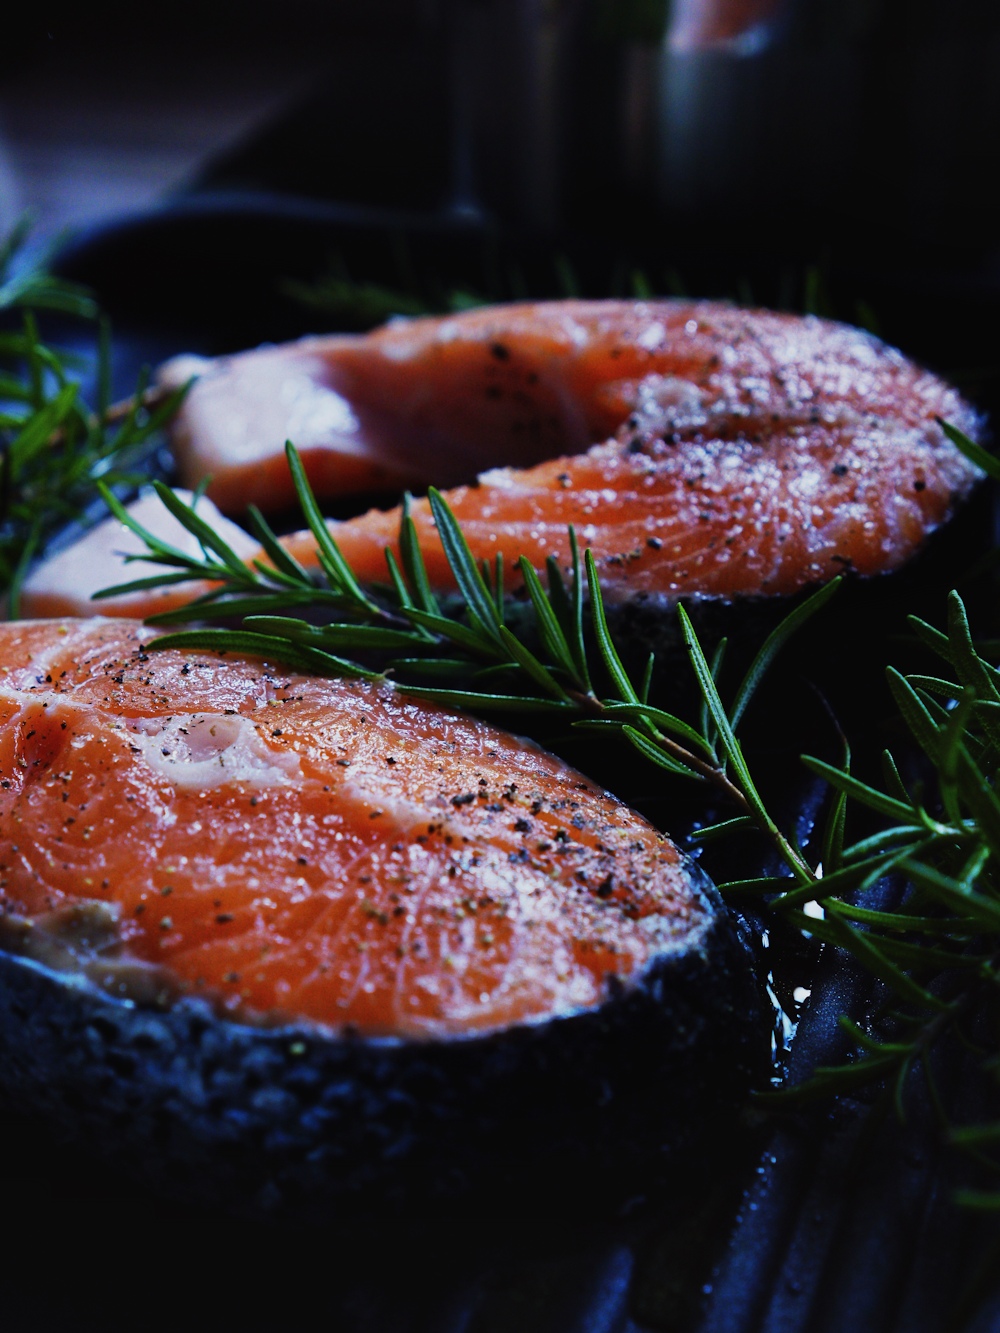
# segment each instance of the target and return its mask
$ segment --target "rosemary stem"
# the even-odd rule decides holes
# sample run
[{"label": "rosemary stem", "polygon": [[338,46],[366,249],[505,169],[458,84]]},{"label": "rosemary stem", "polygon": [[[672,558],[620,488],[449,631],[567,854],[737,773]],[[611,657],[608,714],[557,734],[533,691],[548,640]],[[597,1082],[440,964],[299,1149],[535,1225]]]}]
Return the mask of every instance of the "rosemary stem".
[{"label": "rosemary stem", "polygon": [[571,688],[566,690],[570,698],[586,716],[597,717],[602,716],[605,712],[605,705],[592,691],[586,693]]},{"label": "rosemary stem", "polygon": [[[133,395],[108,406],[102,414],[92,413],[88,415],[88,425],[92,428],[113,425],[126,419],[138,406],[146,410],[152,410],[159,406],[177,391],[165,385],[156,385],[148,388],[138,395]],[[47,445],[54,448],[65,441],[65,429],[60,427],[49,435]]]}]

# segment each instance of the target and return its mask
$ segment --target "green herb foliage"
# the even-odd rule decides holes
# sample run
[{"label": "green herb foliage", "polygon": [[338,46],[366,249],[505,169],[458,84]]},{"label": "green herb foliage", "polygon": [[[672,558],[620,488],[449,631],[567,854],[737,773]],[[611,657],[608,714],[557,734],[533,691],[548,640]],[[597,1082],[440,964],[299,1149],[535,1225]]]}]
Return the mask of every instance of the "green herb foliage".
[{"label": "green herb foliage", "polygon": [[106,321],[99,321],[97,340],[97,406],[93,410],[82,400],[73,360],[40,336],[34,311],[48,309],[83,318],[95,318],[96,305],[81,288],[53,277],[38,264],[11,276],[12,262],[27,235],[23,226],[0,248],[0,313],[7,312],[7,327],[0,325],[0,596],[6,595],[7,614],[17,617],[23,581],[33,559],[57,530],[79,517],[96,498],[98,480],[108,486],[136,483],[130,471],[139,460],[147,443],[174,413],[185,390],[168,394],[148,389],[144,378],[132,399],[110,404],[110,333]]},{"label": "green herb foliage", "polygon": [[[432,488],[429,497],[435,523],[460,594],[461,616],[445,615],[432,594],[408,506],[404,506],[399,537],[401,563],[387,550],[387,585],[373,592],[362,588],[347,565],[320,512],[295,449],[290,443],[286,452],[305,518],[316,540],[319,572],[307,571],[287,554],[258,510],[252,511],[252,524],[268,557],[245,565],[224,541],[162,483],[154,483],[162,501],[201,544],[201,557],[193,557],[164,542],[137,523],[106,487],[100,488],[111,510],[146,544],[147,554],[128,557],[172,567],[176,572],[143,578],[102,590],[100,599],[193,578],[209,580],[215,586],[189,605],[150,618],[150,623],[168,625],[206,618],[242,618],[242,629],[191,628],[156,640],[158,647],[203,647],[264,652],[289,664],[373,678],[380,674],[344,652],[379,649],[390,654],[388,666],[407,693],[482,712],[528,712],[555,715],[569,724],[618,733],[663,770],[710,784],[767,831],[803,879],[809,869],[769,818],[747,768],[734,730],[768,665],[792,632],[835,593],[837,581],[812,594],[767,640],[737,691],[731,711],[724,706],[690,622],[684,619],[687,644],[707,705],[705,718],[696,726],[646,702],[647,685],[633,683],[625,671],[609,631],[591,552],[581,554],[571,529],[572,562],[567,577],[552,559],[547,568],[547,589],[524,557],[519,565],[535,616],[541,655],[531,651],[506,624],[500,558],[493,569],[476,565],[459,525],[442,495]],[[585,610],[586,604],[610,693],[595,691],[596,665],[587,661]],[[278,612],[319,608],[336,617],[322,626]],[[459,685],[426,685],[427,677],[459,677]]]},{"label": "green herb foliage", "polygon": [[[311,281],[288,277],[278,284],[279,292],[306,307],[323,312],[340,329],[371,329],[396,316],[416,316],[459,312],[494,303],[581,297],[584,285],[569,255],[556,251],[542,273],[535,274],[530,284],[516,261],[501,265],[489,245],[485,248],[480,281],[454,286],[415,270],[404,234],[392,232],[385,237],[397,280],[392,284],[354,279],[341,253],[330,255],[324,271]],[[621,254],[614,261],[602,287],[602,295],[648,299],[653,296],[653,284],[646,272]],[[674,269],[667,268],[660,279],[674,296],[684,296],[683,283]]]},{"label": "green herb foliage", "polygon": [[[960,596],[952,592],[945,631],[914,619],[915,633],[943,663],[943,675],[905,677],[889,667],[889,685],[902,716],[937,778],[933,795],[906,791],[891,754],[884,757],[887,787],[882,791],[852,776],[848,751],[840,768],[807,756],[805,766],[828,781],[832,794],[828,816],[811,858],[781,831],[760,795],[737,732],[762,677],[791,635],[837,592],[836,580],[804,599],[767,638],[727,706],[717,683],[719,654],[710,662],[682,606],[677,613],[702,702],[698,720],[684,719],[648,702],[649,669],[640,682],[627,674],[608,628],[593,559],[570,532],[572,559],[568,572],[549,560],[545,585],[525,559],[519,563],[541,650],[532,653],[505,624],[502,565],[478,567],[445,498],[432,489],[429,504],[459,592],[460,614],[445,614],[431,591],[408,507],[404,505],[399,536],[400,562],[387,550],[387,583],[377,590],[360,587],[320,514],[295,450],[289,443],[287,453],[304,515],[316,540],[320,571],[308,571],[290,557],[257,511],[251,520],[267,557],[248,566],[165,487],[157,485],[164,502],[202,544],[201,559],[189,557],[143,530],[106,491],[111,509],[145,541],[148,554],[129,558],[173,566],[175,571],[107,589],[100,597],[196,577],[215,585],[191,605],[150,619],[161,626],[209,617],[242,618],[242,629],[202,627],[164,635],[155,646],[248,650],[312,671],[377,678],[365,650],[384,653],[400,688],[411,694],[484,713],[540,713],[597,733],[613,733],[670,776],[706,784],[730,803],[735,815],[698,833],[705,842],[757,829],[783,860],[789,875],[720,885],[733,900],[752,898],[816,942],[847,951],[883,985],[887,1004],[865,1029],[847,1015],[841,1020],[857,1048],[857,1057],[837,1067],[818,1069],[806,1083],[762,1095],[775,1108],[877,1083],[902,1118],[909,1073],[919,1069],[939,1107],[931,1057],[936,1047],[950,1039],[980,1050],[984,1076],[995,1081],[1000,1068],[995,1032],[984,1047],[978,1028],[1000,999],[1000,803],[994,787],[1000,758],[1000,672],[976,650]],[[999,1122],[944,1129],[954,1144],[972,1153],[990,1178],[1000,1171]],[[893,872],[907,885],[900,906],[888,912],[857,905],[857,895]],[[868,807],[884,827],[856,842],[845,842],[845,817],[850,805]],[[997,463],[948,426],[954,442],[997,471]],[[997,1187],[965,1200],[979,1208],[1000,1207]],[[334,617],[320,626],[299,617],[309,607]]]},{"label": "green herb foliage", "polygon": [[0,312],[7,310],[52,310],[88,319],[97,318],[98,307],[88,292],[78,285],[55,277],[47,271],[48,253],[38,254],[32,262],[14,265],[19,256],[23,257],[30,229],[30,219],[24,217],[12,230],[6,239],[0,242]]}]

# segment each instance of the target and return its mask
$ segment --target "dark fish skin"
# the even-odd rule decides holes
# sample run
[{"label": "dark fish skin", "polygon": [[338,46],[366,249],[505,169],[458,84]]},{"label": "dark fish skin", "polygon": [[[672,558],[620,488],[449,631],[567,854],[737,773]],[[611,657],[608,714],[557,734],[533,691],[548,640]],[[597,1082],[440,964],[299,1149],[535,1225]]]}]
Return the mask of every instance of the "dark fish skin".
[{"label": "dark fish skin", "polygon": [[186,998],[164,1008],[133,1006],[35,961],[0,951],[0,1101],[33,1117],[167,1197],[240,1216],[318,1220],[363,1215],[563,1213],[583,1203],[612,1203],[707,1171],[713,1134],[729,1133],[750,1086],[768,1067],[767,1029],[745,939],[704,876],[692,869],[718,910],[709,928],[692,947],[659,959],[629,988],[616,987],[596,1009],[484,1036],[422,1042],[327,1036],[305,1025],[258,1029],[218,1018],[204,1001]]}]

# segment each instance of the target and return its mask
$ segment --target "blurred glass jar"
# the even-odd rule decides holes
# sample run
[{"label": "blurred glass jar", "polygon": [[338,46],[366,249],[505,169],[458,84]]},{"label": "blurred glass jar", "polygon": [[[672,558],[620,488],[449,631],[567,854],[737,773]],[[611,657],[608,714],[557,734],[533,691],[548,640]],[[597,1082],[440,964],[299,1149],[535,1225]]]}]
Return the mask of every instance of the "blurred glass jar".
[{"label": "blurred glass jar", "polygon": [[451,0],[454,205],[485,210],[507,223],[531,232],[617,230],[672,218],[722,234],[733,229],[783,242],[925,252],[958,245],[971,254],[1000,240],[987,190],[1000,142],[1000,5],[984,0],[564,0]]}]

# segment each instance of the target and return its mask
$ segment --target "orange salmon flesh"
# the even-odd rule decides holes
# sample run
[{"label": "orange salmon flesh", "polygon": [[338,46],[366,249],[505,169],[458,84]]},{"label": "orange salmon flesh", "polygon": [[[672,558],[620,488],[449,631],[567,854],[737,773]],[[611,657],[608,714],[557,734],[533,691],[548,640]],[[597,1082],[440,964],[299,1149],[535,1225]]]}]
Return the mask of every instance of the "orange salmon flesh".
[{"label": "orange salmon flesh", "polygon": [[628,984],[656,957],[690,945],[714,914],[677,848],[635,813],[556,758],[491,726],[397,694],[391,686],[296,675],[257,660],[207,652],[151,651],[154,633],[126,620],[11,622],[0,627],[0,901],[3,912],[32,918],[84,900],[112,905],[126,956],[169,967],[184,992],[209,996],[236,1018],[295,1017],[364,1033],[417,1037],[482,1032],[599,1005],[613,975]]},{"label": "orange salmon flesh", "polygon": [[[490,560],[501,552],[513,571],[522,554],[540,571],[548,555],[568,561],[568,524],[593,549],[607,597],[787,594],[850,569],[866,576],[898,568],[954,512],[981,474],[943,435],[938,416],[978,439],[978,415],[950,386],[862,330],[824,320],[703,302],[563,302],[483,308],[455,316],[394,322],[365,336],[313,339],[205,364],[175,426],[175,445],[188,485],[212,473],[210,492],[224,508],[281,506],[294,498],[282,446],[291,437],[321,498],[335,498],[372,488],[479,480],[447,494],[477,558]],[[386,579],[385,547],[395,545],[400,513],[374,511],[330,527],[348,560],[363,580]],[[413,514],[433,584],[453,585],[425,500],[416,502]],[[288,544],[305,563],[315,561],[312,536],[303,533]]]},{"label": "orange salmon flesh", "polygon": [[[516,582],[516,559],[523,555],[540,571],[550,554],[567,567],[569,524],[594,554],[605,595],[612,601],[644,597],[786,595],[852,570],[866,577],[896,569],[915,553],[929,533],[948,519],[981,474],[949,441],[935,419],[940,416],[976,438],[979,418],[951,387],[861,331],[825,321],[707,304],[566,303],[582,332],[570,361],[577,374],[566,392],[589,405],[594,429],[602,407],[620,425],[615,438],[569,457],[552,458],[529,469],[497,468],[446,494],[476,558],[491,561],[501,552]],[[347,560],[362,580],[386,579],[385,547],[396,547],[399,510],[329,525]],[[412,510],[431,581],[440,588],[454,585],[425,499]],[[438,326],[414,331],[415,361],[451,352]],[[531,375],[533,345],[524,354],[515,335],[502,376]],[[304,533],[287,544],[305,562],[314,561],[312,536]],[[482,340],[504,319],[498,310],[491,326],[478,311]],[[381,334],[402,341],[406,329]],[[517,330],[517,308],[508,315]]]},{"label": "orange salmon flesh", "polygon": [[[899,568],[954,513],[981,474],[944,435],[939,416],[978,440],[981,421],[953,388],[862,331],[815,318],[739,310],[713,302],[571,302],[492,308],[446,318],[397,322],[362,337],[319,338],[206,363],[174,427],[179,464],[192,484],[213,473],[212,495],[232,510],[281,507],[294,499],[283,446],[290,436],[320,497],[339,499],[370,486],[443,485],[490,467],[477,481],[446,493],[477,560],[505,557],[508,586],[518,585],[522,554],[541,572],[549,555],[569,566],[568,525],[594,554],[606,599],[786,595],[850,570],[867,577]],[[21,605],[26,616],[99,614],[143,617],[186,604],[209,586],[191,582],[91,604],[92,593],[150,572],[146,566],[126,566],[117,553],[137,543],[111,519],[29,577]],[[363,581],[386,581],[385,548],[395,549],[401,512],[376,510],[329,526],[348,561]],[[455,586],[425,499],[415,501],[412,513],[431,583],[442,590]],[[174,521],[156,500],[139,500],[135,517],[167,541],[178,542]],[[209,506],[204,514],[244,560],[263,555],[253,541]],[[329,433],[330,412],[302,404],[332,394],[331,374],[345,395],[341,415],[355,424]],[[283,539],[303,565],[316,566],[315,539],[308,531]],[[184,359],[163,369],[168,382],[191,364]]]}]

